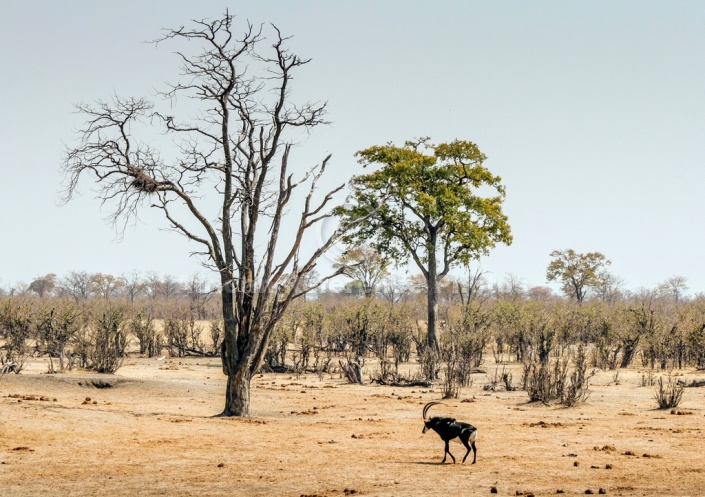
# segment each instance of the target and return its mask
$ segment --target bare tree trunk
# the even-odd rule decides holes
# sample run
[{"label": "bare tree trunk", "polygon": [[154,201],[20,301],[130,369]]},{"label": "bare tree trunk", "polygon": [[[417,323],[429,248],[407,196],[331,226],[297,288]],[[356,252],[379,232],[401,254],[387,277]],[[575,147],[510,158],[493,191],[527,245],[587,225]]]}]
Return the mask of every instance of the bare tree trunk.
[{"label": "bare tree trunk", "polygon": [[250,387],[251,377],[248,366],[244,366],[228,374],[226,392],[226,397],[224,409],[221,416],[230,416],[249,417],[250,413]]},{"label": "bare tree trunk", "polygon": [[221,293],[224,324],[224,337],[221,347],[221,355],[223,372],[227,377],[226,395],[225,406],[221,416],[240,416],[245,417],[249,416],[250,388],[250,377],[247,367],[243,368],[237,342],[239,323],[237,322],[234,310],[234,297],[232,280],[222,272],[222,288]]}]

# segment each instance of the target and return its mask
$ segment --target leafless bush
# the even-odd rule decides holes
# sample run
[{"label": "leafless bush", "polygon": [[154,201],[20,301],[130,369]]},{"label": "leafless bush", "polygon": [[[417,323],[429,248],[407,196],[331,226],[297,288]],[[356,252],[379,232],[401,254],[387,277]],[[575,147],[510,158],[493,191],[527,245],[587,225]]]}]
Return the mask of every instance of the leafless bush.
[{"label": "leafless bush", "polygon": [[439,353],[427,346],[420,348],[421,352],[417,356],[420,368],[420,375],[428,381],[433,382],[437,380],[441,369]]},{"label": "leafless bush", "polygon": [[444,366],[444,371],[443,380],[441,384],[441,390],[444,398],[448,399],[453,398],[458,398],[462,385],[463,376],[462,371],[462,359],[456,348],[449,344],[442,350],[441,355]]},{"label": "leafless bush", "polygon": [[[37,333],[37,343],[41,345],[49,356],[49,372],[63,372],[66,368],[72,369],[75,359],[74,352],[66,350],[68,345],[73,342],[84,323],[81,318],[82,314],[80,309],[74,302],[64,301],[54,307],[41,311],[38,316]],[[59,370],[54,369],[53,358],[59,358]]]},{"label": "leafless bush", "polygon": [[593,352],[593,363],[595,367],[608,370],[615,370],[617,367],[622,345],[613,346],[610,342],[603,338],[600,338],[596,343]]},{"label": "leafless bush", "polygon": [[593,375],[587,373],[588,361],[585,345],[580,344],[577,348],[571,369],[571,360],[566,356],[569,349],[567,348],[556,357],[546,362],[541,361],[538,357],[533,356],[524,363],[524,369],[522,381],[524,388],[532,401],[540,401],[544,404],[548,404],[553,401],[557,401],[566,406],[571,407],[585,401],[589,395],[589,378]]},{"label": "leafless bush", "polygon": [[567,361],[559,358],[552,361],[552,363],[541,361],[537,356],[533,356],[524,363],[523,378],[523,386],[527,393],[531,401],[540,401],[547,405],[552,401],[561,398],[567,378]]},{"label": "leafless bush", "polygon": [[209,334],[211,341],[212,351],[213,355],[218,355],[223,335],[223,324],[221,320],[212,320],[209,324]]},{"label": "leafless bush", "polygon": [[5,338],[4,353],[0,354],[0,366],[3,371],[18,373],[24,368],[27,352],[27,341],[31,336],[34,325],[34,319],[32,306],[28,302],[8,300],[0,307],[0,337]]},{"label": "leafless bush", "polygon": [[398,374],[398,368],[399,364],[409,362],[411,355],[411,346],[413,342],[410,329],[402,326],[391,333],[389,338],[392,348],[392,355]]},{"label": "leafless bush", "polygon": [[137,337],[139,344],[140,354],[145,354],[150,358],[159,354],[162,346],[162,336],[155,326],[151,313],[146,313],[139,312],[130,320],[129,327],[130,331]]},{"label": "leafless bush", "polygon": [[649,386],[653,386],[656,384],[656,380],[655,375],[653,371],[648,371],[646,372],[642,372],[641,377],[641,386],[644,387]]},{"label": "leafless bush", "polygon": [[205,355],[206,351],[206,347],[202,337],[203,329],[201,325],[195,320],[195,316],[191,314],[186,321],[186,325],[188,334],[187,345],[188,343],[188,351],[197,355]]},{"label": "leafless bush", "polygon": [[[91,328],[90,318],[87,318],[85,323],[78,329],[72,341],[73,347],[73,354],[72,359],[77,366],[82,369],[86,369],[90,368],[94,347],[94,334]],[[53,364],[50,356],[49,367],[49,371],[52,372]]]},{"label": "leafless bush", "polygon": [[112,374],[121,367],[127,342],[127,335],[123,327],[124,317],[122,310],[115,308],[108,308],[94,321],[94,347],[91,357],[91,368],[97,372]]},{"label": "leafless bush", "polygon": [[564,387],[560,399],[562,404],[568,407],[572,407],[578,404],[586,401],[589,395],[589,379],[593,374],[587,374],[588,361],[584,344],[580,344],[577,349],[574,361],[574,366],[568,381],[564,383]]},{"label": "leafless bush", "polygon": [[670,374],[667,377],[667,381],[664,384],[663,377],[659,377],[655,390],[655,398],[660,409],[676,408],[681,402],[684,389],[684,387],[675,381]]},{"label": "leafless bush", "polygon": [[182,357],[186,356],[188,348],[189,329],[187,319],[180,317],[166,319],[164,326],[164,331],[170,356],[175,356]]}]

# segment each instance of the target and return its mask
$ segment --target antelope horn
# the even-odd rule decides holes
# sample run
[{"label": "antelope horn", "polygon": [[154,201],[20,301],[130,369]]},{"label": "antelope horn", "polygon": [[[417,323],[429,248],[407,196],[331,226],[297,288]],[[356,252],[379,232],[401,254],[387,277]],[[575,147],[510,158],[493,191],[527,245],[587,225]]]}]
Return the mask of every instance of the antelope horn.
[{"label": "antelope horn", "polygon": [[423,409],[423,419],[426,420],[427,413],[430,408],[431,407],[435,405],[440,405],[443,403],[439,402],[429,402],[431,403],[427,403]]}]

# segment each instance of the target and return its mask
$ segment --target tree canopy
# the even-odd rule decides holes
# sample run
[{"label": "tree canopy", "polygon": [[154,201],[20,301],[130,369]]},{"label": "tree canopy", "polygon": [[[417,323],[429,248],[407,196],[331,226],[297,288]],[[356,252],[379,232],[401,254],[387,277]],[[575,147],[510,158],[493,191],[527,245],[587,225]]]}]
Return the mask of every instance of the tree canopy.
[{"label": "tree canopy", "polygon": [[512,238],[507,217],[501,208],[506,194],[500,177],[492,174],[484,165],[486,157],[473,142],[459,140],[435,145],[426,138],[415,141],[408,141],[402,147],[391,144],[375,146],[359,151],[356,155],[363,166],[382,166],[371,173],[357,176],[351,180],[353,205],[336,210],[346,224],[361,218],[368,218],[348,233],[344,239],[350,244],[367,243],[380,253],[399,263],[411,258],[427,281],[429,313],[428,320],[428,341],[431,346],[437,347],[435,328],[437,301],[437,283],[455,266],[468,264],[500,243],[511,244]]},{"label": "tree canopy", "polygon": [[605,274],[603,270],[612,262],[599,252],[578,253],[571,249],[565,250],[554,250],[550,255],[552,259],[547,269],[547,281],[560,281],[562,290],[567,296],[575,298],[579,303],[584,300],[589,289],[603,286]]}]

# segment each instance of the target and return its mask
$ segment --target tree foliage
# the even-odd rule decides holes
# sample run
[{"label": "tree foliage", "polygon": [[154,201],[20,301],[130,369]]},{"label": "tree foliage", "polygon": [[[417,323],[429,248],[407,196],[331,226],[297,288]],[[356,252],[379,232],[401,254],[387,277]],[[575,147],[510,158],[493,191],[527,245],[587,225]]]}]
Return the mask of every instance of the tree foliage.
[{"label": "tree foliage", "polygon": [[512,239],[506,215],[502,211],[505,189],[499,176],[495,176],[483,165],[486,157],[473,142],[459,140],[433,145],[426,139],[407,142],[401,147],[390,144],[372,147],[358,152],[359,162],[365,166],[382,166],[374,172],[354,177],[351,181],[354,206],[337,209],[345,223],[365,217],[367,221],[360,224],[345,237],[348,244],[367,243],[381,254],[397,261],[405,261],[410,257],[421,271],[427,283],[428,311],[428,343],[436,348],[438,344],[435,331],[437,304],[437,284],[455,265],[467,265],[472,260],[486,253],[498,243],[510,244]]},{"label": "tree foliage", "polygon": [[36,293],[40,298],[46,295],[51,293],[54,289],[56,285],[56,274],[50,272],[49,274],[39,277],[32,281],[29,286],[29,290]]},{"label": "tree foliage", "polygon": [[578,253],[572,249],[556,250],[549,255],[552,259],[547,269],[547,281],[560,281],[562,291],[568,296],[574,298],[579,302],[583,302],[589,289],[602,287],[605,283],[604,275],[608,273],[601,272],[612,262],[599,252]]}]

